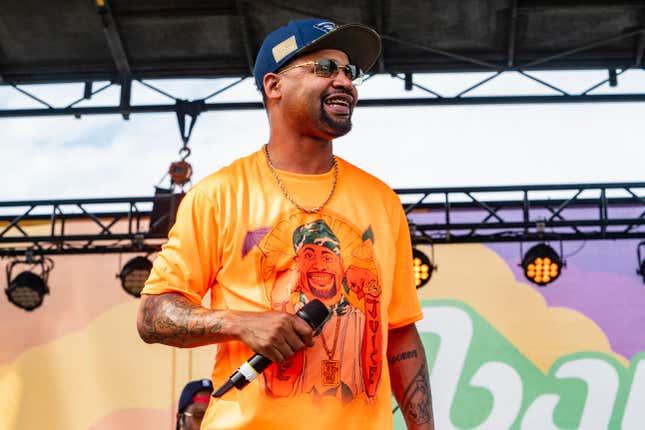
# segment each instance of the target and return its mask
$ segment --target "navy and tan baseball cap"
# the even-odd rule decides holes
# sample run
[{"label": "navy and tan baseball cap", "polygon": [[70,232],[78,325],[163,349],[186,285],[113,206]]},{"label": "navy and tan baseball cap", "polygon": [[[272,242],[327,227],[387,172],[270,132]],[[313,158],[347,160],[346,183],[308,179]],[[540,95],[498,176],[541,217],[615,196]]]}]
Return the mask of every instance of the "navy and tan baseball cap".
[{"label": "navy and tan baseball cap", "polygon": [[366,72],[373,66],[381,52],[381,41],[377,32],[367,26],[356,24],[337,25],[329,20],[314,18],[290,21],[286,26],[279,28],[271,33],[265,38],[256,58],[254,69],[254,76],[258,89],[262,89],[264,76],[268,73],[274,72],[296,56],[323,49],[335,49],[345,52],[353,63]]},{"label": "navy and tan baseball cap", "polygon": [[210,400],[210,396],[204,396],[204,398],[200,397],[196,398],[196,394],[201,391],[208,391],[209,393],[213,391],[213,387],[212,382],[208,379],[202,379],[188,382],[182,392],[178,404],[178,412],[181,413],[190,405],[198,401],[208,402]]}]

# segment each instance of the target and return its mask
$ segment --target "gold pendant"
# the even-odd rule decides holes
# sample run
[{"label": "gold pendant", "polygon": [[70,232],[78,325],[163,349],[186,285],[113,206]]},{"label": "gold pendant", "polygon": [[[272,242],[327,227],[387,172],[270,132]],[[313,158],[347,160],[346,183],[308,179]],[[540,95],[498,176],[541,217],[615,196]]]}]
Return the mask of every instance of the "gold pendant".
[{"label": "gold pendant", "polygon": [[335,386],[339,385],[339,360],[321,360],[321,367],[322,385],[327,386]]}]

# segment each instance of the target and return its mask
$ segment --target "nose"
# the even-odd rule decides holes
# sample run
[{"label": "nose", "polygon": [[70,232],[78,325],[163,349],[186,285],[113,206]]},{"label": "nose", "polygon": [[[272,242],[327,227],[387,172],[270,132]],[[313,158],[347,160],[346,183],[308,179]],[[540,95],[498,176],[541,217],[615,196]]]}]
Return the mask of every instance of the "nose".
[{"label": "nose", "polygon": [[334,87],[341,88],[345,88],[349,89],[354,90],[354,86],[348,74],[344,69],[340,69],[333,79],[333,83]]}]

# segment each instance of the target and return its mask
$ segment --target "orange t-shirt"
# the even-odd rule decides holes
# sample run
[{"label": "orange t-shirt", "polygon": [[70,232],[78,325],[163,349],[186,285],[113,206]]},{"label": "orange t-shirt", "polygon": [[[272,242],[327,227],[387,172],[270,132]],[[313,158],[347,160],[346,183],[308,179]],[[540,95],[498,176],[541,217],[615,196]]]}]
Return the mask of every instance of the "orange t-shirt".
[{"label": "orange t-shirt", "polygon": [[[201,429],[291,429],[328,430],[337,426],[354,429],[388,429],[392,426],[390,381],[386,357],[388,330],[412,323],[422,318],[411,268],[411,246],[407,222],[398,196],[381,181],[339,158],[336,190],[323,209],[313,214],[303,213],[285,198],[269,168],[263,153],[259,151],[237,161],[204,179],[187,193],[178,210],[176,221],[147,281],[143,294],[181,293],[198,305],[210,290],[212,308],[257,311],[273,309],[294,312],[311,299],[325,297],[332,313],[311,348],[305,348],[282,366],[274,364],[242,390],[233,389],[219,399],[212,399]],[[303,207],[316,207],[326,199],[334,179],[333,169],[322,175],[305,175],[277,171],[289,194]],[[241,341],[218,343],[212,377],[214,386],[219,387],[253,352]]]}]

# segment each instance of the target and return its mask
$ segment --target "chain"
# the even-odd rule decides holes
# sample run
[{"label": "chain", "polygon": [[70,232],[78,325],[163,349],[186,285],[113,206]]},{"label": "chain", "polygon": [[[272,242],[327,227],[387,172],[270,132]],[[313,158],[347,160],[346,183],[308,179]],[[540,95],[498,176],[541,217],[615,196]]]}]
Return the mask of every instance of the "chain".
[{"label": "chain", "polygon": [[190,148],[188,147],[187,140],[180,149],[179,152],[180,157],[182,157],[180,161],[184,161],[190,156],[191,152]]},{"label": "chain", "polygon": [[340,320],[340,315],[337,315],[335,330],[332,348],[330,349],[327,345],[323,332],[321,330],[320,334],[322,341],[323,347],[329,359],[332,360],[334,356],[336,349],[337,345],[341,319]]},{"label": "chain", "polygon": [[322,204],[314,208],[306,208],[302,206],[291,196],[283,182],[279,176],[270,158],[267,143],[263,147],[263,148],[267,163],[273,175],[276,180],[281,191],[288,200],[300,210],[306,213],[313,213],[317,212],[325,206],[333,194],[337,184],[338,174],[338,164],[336,158],[332,155],[334,173],[332,186],[327,196],[324,200]]}]

